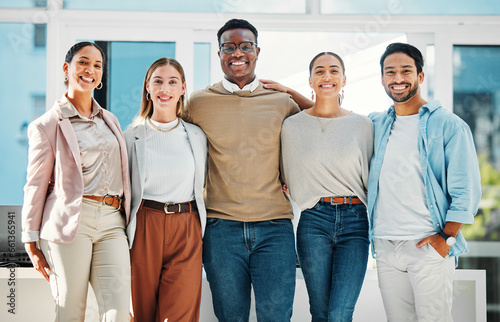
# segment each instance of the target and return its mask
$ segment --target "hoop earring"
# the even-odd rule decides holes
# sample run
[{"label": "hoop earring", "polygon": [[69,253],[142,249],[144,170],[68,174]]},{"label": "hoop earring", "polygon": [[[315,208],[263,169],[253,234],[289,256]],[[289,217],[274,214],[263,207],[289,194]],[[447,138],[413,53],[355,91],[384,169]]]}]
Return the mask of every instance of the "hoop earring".
[{"label": "hoop earring", "polygon": [[341,106],[344,98],[344,89],[342,89],[342,91],[340,95],[338,97],[338,102],[339,106]]},{"label": "hoop earring", "polygon": [[315,94],[314,90],[311,90],[311,100],[314,101],[315,101]]},{"label": "hoop earring", "polygon": [[149,101],[151,100],[151,96],[149,92],[146,94],[146,100]]},{"label": "hoop earring", "polygon": [[95,88],[98,90],[102,89],[103,85],[102,81],[100,84],[99,82],[99,85]]},{"label": "hoop earring", "polygon": [[69,75],[65,74],[64,81],[67,82],[68,82],[68,76]]}]

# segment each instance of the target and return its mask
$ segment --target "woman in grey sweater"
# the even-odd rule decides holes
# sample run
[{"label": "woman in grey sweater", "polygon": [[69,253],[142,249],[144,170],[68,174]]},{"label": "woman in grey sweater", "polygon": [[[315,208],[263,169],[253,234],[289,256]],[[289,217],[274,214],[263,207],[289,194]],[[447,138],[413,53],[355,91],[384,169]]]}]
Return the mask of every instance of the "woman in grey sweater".
[{"label": "woman in grey sweater", "polygon": [[324,52],[314,57],[309,66],[310,74],[309,82],[317,98],[312,107],[286,119],[283,125],[281,134],[282,144],[283,174],[292,198],[302,211],[297,231],[297,249],[309,296],[311,316],[313,321],[351,321],[355,305],[361,289],[365,274],[368,256],[368,223],[366,207],[366,192],[369,164],[373,151],[373,127],[371,121],[365,116],[356,114],[341,107],[346,80],[344,64],[339,56],[330,52]]}]

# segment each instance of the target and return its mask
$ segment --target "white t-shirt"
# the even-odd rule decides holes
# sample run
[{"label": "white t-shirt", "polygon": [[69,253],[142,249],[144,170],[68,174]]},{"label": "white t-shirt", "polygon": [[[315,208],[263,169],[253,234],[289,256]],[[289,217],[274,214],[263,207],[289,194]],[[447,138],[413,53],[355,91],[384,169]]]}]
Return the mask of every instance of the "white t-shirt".
[{"label": "white t-shirt", "polygon": [[435,234],[430,214],[426,204],[425,188],[421,164],[418,150],[419,120],[419,114],[405,116],[396,116],[388,141],[380,174],[379,183],[379,191],[374,210],[374,237],[395,240],[405,240],[423,238]]}]

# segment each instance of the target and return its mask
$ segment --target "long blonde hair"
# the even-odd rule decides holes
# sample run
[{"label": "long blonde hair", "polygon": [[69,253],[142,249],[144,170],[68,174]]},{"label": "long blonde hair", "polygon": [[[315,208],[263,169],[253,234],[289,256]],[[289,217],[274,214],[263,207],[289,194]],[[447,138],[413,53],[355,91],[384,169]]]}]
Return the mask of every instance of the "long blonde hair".
[{"label": "long blonde hair", "polygon": [[[158,59],[151,65],[146,73],[145,78],[143,84],[142,96],[141,101],[141,106],[138,115],[134,119],[130,126],[130,127],[134,127],[143,123],[144,120],[152,115],[154,110],[153,102],[147,98],[148,92],[146,86],[155,70],[161,66],[170,65],[174,67],[179,73],[181,77],[181,80],[184,84],[185,80],[185,76],[183,68],[180,63],[176,60],[172,58],[163,57]],[[181,118],[185,117],[186,92],[180,96],[176,109],[176,115]]]}]

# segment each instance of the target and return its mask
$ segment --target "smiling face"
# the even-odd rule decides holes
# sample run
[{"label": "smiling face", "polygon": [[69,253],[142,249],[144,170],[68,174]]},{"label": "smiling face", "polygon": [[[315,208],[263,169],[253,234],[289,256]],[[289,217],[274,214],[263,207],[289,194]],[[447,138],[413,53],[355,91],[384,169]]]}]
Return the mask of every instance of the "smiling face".
[{"label": "smiling face", "polygon": [[[237,48],[232,54],[227,54],[221,51],[217,52],[220,58],[221,67],[226,79],[233,83],[237,84],[241,88],[254,80],[256,63],[260,50],[260,48],[254,46],[248,53],[243,53],[237,45]],[[255,38],[252,32],[247,29],[230,29],[223,33],[220,38],[220,43],[233,43],[238,45],[243,42],[251,42],[255,43]]]},{"label": "smiling face", "polygon": [[153,104],[153,114],[165,111],[176,113],[177,104],[180,98],[185,92],[186,84],[182,79],[181,75],[177,69],[171,65],[162,65],[154,70],[146,84],[146,88],[150,96],[150,98]]},{"label": "smiling face", "polygon": [[99,50],[92,46],[85,46],[77,52],[69,63],[65,62],[63,66],[63,70],[67,76],[68,80],[68,91],[91,92],[101,83],[103,72],[103,59]]},{"label": "smiling face", "polygon": [[342,65],[338,58],[328,54],[326,54],[317,58],[314,62],[311,71],[311,75],[309,79],[309,82],[315,93],[318,98],[327,97],[337,97],[343,86],[345,86],[346,78],[344,74],[343,75]]},{"label": "smiling face", "polygon": [[424,76],[424,72],[418,73],[416,68],[414,59],[403,53],[396,53],[389,55],[385,58],[383,66],[382,83],[388,96],[395,102],[401,103],[406,102],[414,97],[419,93],[419,84],[423,83]]}]

